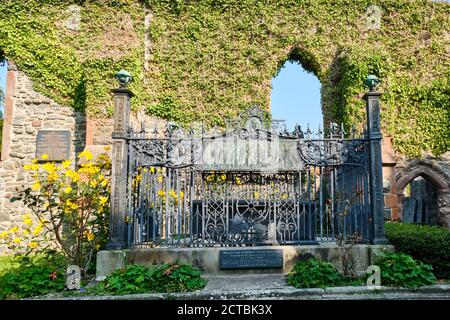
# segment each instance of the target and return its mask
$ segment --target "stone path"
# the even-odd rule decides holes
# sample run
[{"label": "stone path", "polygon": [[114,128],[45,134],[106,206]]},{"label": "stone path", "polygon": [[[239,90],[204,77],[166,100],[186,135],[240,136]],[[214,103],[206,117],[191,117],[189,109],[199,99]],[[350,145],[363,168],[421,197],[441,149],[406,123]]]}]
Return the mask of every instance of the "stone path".
[{"label": "stone path", "polygon": [[169,299],[192,300],[225,300],[229,299],[242,300],[256,300],[263,299],[286,300],[375,300],[383,299],[386,300],[450,300],[450,284],[444,284],[424,287],[416,291],[386,287],[382,287],[378,290],[371,289],[364,286],[356,287],[338,287],[322,289],[321,288],[307,289],[297,289],[286,284],[284,275],[280,274],[259,274],[255,275],[231,275],[233,276],[216,275],[204,276],[209,280],[207,286],[202,290],[196,292],[182,293],[153,293],[132,295],[116,296],[100,296],[66,297],[50,296],[38,298],[42,299],[87,300],[152,300]]}]

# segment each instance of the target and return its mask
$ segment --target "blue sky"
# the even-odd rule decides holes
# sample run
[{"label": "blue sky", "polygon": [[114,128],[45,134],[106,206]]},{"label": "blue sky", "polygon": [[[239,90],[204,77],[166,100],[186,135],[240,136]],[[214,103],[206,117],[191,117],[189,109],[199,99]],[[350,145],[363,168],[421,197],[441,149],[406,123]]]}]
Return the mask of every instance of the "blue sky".
[{"label": "blue sky", "polygon": [[[3,90],[3,92],[5,92],[6,84],[6,75],[7,65],[5,64],[4,66],[0,66],[0,86]],[[3,106],[2,104],[2,110],[1,110],[3,113]]]},{"label": "blue sky", "polygon": [[[318,79],[312,73],[308,73],[297,63],[286,62],[284,66],[276,77],[272,81],[273,88],[271,96],[271,110],[273,118],[287,121],[288,130],[293,130],[296,123],[300,124],[304,130],[308,122],[311,124],[311,129],[317,130],[318,124],[322,122],[322,116],[320,102],[320,89],[321,85]],[[0,86],[5,90],[6,80],[6,63],[5,66],[0,66]]]},{"label": "blue sky", "polygon": [[317,131],[319,124],[322,126],[323,121],[321,108],[320,91],[321,86],[320,81],[316,78],[314,74],[306,72],[298,63],[286,62],[284,66],[276,77],[272,81],[271,106],[271,111],[273,119],[286,120],[288,130],[293,130],[295,124],[299,124],[304,131],[309,121],[311,131]]}]

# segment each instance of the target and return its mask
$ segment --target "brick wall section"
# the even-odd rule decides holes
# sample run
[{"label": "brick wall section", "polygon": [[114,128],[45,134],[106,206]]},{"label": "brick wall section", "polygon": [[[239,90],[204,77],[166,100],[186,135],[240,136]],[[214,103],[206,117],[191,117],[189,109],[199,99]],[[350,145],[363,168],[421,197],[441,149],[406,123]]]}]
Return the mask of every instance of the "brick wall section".
[{"label": "brick wall section", "polygon": [[21,188],[25,185],[29,185],[31,179],[23,169],[23,165],[31,162],[35,157],[37,132],[41,129],[63,129],[71,131],[70,160],[75,161],[75,154],[83,150],[85,145],[86,123],[84,112],[75,112],[71,107],[61,106],[35,91],[31,81],[26,75],[15,68],[14,64],[10,62],[7,78],[8,80],[15,79],[8,83],[9,87],[6,94],[5,114],[9,115],[9,123],[4,128],[4,142],[7,147],[3,149],[0,165],[0,232],[10,227],[13,222],[22,222],[22,216],[27,210],[19,203],[10,201],[17,188]]}]

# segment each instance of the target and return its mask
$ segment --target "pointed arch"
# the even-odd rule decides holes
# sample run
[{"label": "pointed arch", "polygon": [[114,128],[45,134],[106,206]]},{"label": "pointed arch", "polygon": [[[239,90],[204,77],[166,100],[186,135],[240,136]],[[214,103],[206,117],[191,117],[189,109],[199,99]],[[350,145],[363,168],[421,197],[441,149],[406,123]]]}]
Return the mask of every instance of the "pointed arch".
[{"label": "pointed arch", "polygon": [[414,160],[405,167],[399,170],[395,177],[397,189],[398,212],[401,217],[403,214],[403,209],[404,189],[408,184],[418,177],[421,176],[428,180],[435,187],[437,194],[437,207],[438,221],[439,225],[446,227],[450,229],[450,177],[442,168],[431,161],[425,160]]}]

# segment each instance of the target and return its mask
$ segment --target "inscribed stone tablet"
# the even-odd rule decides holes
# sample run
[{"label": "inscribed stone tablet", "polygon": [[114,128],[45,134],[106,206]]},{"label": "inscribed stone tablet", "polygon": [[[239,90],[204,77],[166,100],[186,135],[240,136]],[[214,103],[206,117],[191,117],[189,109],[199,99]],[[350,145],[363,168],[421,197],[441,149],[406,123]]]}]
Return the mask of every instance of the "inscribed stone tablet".
[{"label": "inscribed stone tablet", "polygon": [[219,253],[219,269],[235,269],[258,268],[283,268],[283,251],[279,249],[264,249],[262,250],[221,250]]},{"label": "inscribed stone tablet", "polygon": [[44,153],[48,155],[47,161],[57,161],[68,160],[70,156],[70,148],[71,134],[70,130],[40,130],[37,134],[36,159],[41,160]]}]

